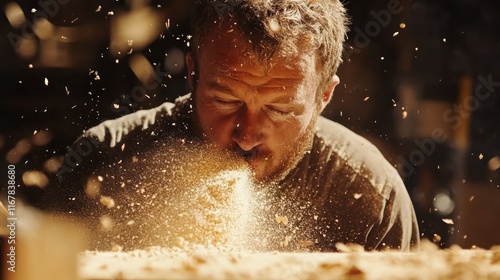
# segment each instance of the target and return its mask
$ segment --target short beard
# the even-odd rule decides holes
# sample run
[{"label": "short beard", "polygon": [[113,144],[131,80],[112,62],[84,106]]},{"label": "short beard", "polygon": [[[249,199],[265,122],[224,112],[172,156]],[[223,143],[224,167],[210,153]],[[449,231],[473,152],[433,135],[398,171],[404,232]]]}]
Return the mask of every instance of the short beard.
[{"label": "short beard", "polygon": [[313,118],[304,132],[296,141],[297,145],[293,146],[288,150],[283,158],[283,160],[277,168],[263,179],[256,183],[263,184],[267,184],[278,183],[284,179],[298,164],[303,158],[305,154],[311,150],[313,140],[314,136],[314,132],[318,115],[319,114],[315,113]]}]

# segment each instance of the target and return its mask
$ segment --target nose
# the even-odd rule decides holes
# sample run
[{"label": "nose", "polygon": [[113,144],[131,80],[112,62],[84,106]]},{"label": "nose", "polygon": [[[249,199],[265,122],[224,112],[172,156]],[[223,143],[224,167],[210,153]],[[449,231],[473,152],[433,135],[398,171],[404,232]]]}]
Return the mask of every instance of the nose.
[{"label": "nose", "polygon": [[252,112],[246,108],[242,108],[238,115],[233,133],[233,141],[235,141],[241,149],[245,151],[249,151],[263,143],[264,136],[263,135],[263,124],[261,120],[259,120],[258,112]]}]

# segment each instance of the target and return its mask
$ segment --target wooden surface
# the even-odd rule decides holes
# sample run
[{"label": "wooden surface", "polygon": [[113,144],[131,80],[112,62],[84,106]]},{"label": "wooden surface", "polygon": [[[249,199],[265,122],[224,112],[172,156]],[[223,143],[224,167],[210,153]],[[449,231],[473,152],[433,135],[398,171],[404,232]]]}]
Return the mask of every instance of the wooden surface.
[{"label": "wooden surface", "polygon": [[82,279],[246,279],[500,279],[500,248],[493,250],[464,250],[456,247],[448,250],[439,250],[428,246],[422,250],[409,253],[391,252],[354,252],[332,253],[215,253],[207,250],[195,252],[170,251],[157,248],[127,252],[84,252],[79,257],[79,272]]}]

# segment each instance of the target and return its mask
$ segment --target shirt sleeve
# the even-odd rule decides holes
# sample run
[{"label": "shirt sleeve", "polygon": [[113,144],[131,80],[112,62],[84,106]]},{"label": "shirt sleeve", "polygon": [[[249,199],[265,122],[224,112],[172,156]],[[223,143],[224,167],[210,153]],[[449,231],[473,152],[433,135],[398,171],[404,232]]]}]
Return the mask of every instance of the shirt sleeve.
[{"label": "shirt sleeve", "polygon": [[390,249],[394,249],[404,251],[408,251],[414,247],[419,246],[419,232],[416,217],[411,200],[401,180],[395,180],[396,185],[391,186],[389,196],[383,204],[383,210],[380,215],[379,222],[374,225],[367,237],[366,248],[373,248],[377,250]]},{"label": "shirt sleeve", "polygon": [[[87,188],[90,180],[96,180],[103,169],[113,170],[117,164],[131,160],[134,156],[142,153],[157,142],[166,137],[164,128],[168,127],[166,123],[173,117],[175,104],[166,102],[160,106],[147,110],[141,110],[114,120],[107,120],[88,130],[69,147],[66,153],[61,166],[56,174],[50,178],[50,182],[43,199],[42,208],[55,212],[62,212],[86,215],[99,200],[89,198],[89,192],[93,191]],[[178,102],[185,102],[186,97]]]},{"label": "shirt sleeve", "polygon": [[416,217],[411,200],[404,184],[396,169],[386,160],[381,152],[369,141],[337,123],[321,118],[318,124],[318,131],[313,144],[312,152],[307,158],[307,166],[302,167],[302,182],[306,181],[318,195],[313,204],[324,209],[325,221],[321,227],[326,228],[328,233],[322,245],[322,250],[335,251],[335,243],[353,243],[361,245],[367,250],[381,250],[389,248],[403,251],[407,251],[413,246],[419,246],[419,232]]}]

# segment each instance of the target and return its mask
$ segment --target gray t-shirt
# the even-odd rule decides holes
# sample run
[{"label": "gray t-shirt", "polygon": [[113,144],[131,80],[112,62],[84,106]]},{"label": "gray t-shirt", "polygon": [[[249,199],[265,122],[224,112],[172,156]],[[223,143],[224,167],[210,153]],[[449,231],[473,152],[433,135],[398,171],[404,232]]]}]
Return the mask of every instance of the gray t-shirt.
[{"label": "gray t-shirt", "polygon": [[[339,124],[321,117],[317,123],[311,151],[307,152],[295,168],[269,192],[273,198],[272,206],[267,209],[267,219],[272,220],[279,216],[286,217],[287,223],[282,223],[267,234],[266,249],[293,250],[336,251],[335,243],[354,243],[362,245],[366,250],[391,248],[406,251],[419,243],[419,231],[413,207],[407,191],[397,171],[370,142]],[[136,112],[114,120],[106,121],[88,130],[74,143],[54,181],[59,183],[50,186],[46,196],[49,210],[55,210],[84,216],[91,227],[103,227],[103,217],[114,214],[128,217],[127,225],[115,225],[113,229],[122,233],[112,233],[113,238],[137,240],[136,245],[155,245],[160,239],[149,238],[146,242],[139,233],[131,237],[126,234],[135,225],[139,227],[138,218],[145,224],[157,224],[162,218],[151,215],[145,218],[139,216],[139,211],[155,211],[159,208],[147,209],[152,200],[158,200],[158,193],[167,195],[163,189],[155,189],[152,185],[163,185],[164,181],[158,184],[161,172],[167,172],[169,164],[175,165],[175,151],[168,148],[169,144],[180,139],[182,143],[197,141],[191,130],[190,117],[192,110],[191,100],[188,94],[180,98],[175,103],[165,103],[156,108]],[[132,193],[140,193],[145,201],[130,198]],[[94,246],[100,248],[110,241],[105,238],[96,238],[104,241]],[[148,226],[141,230],[148,233],[160,228]],[[148,155],[163,154],[162,159],[148,157]],[[173,162],[166,159],[172,151]],[[115,197],[111,204],[107,197]],[[118,205],[122,207],[102,207]]]}]

